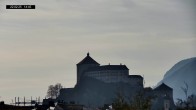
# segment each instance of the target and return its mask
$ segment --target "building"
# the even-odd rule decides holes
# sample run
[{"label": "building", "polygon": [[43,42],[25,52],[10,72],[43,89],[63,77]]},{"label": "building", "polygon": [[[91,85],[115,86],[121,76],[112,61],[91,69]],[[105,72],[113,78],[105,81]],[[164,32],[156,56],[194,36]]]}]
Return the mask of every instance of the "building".
[{"label": "building", "polygon": [[[174,110],[175,106],[173,100],[173,89],[163,83],[161,85],[154,89],[150,88],[144,88],[143,81],[143,77],[139,75],[131,75],[129,74],[129,70],[126,65],[121,65],[123,64],[117,65],[101,65],[96,61],[92,58],[91,58],[89,53],[87,53],[87,56],[76,65],[77,67],[77,82],[75,87],[73,88],[65,88],[61,89],[60,94],[57,100],[61,102],[66,103],[75,102],[76,104],[80,104],[86,106],[99,107],[104,105],[105,104],[111,104],[116,95],[115,93],[120,91],[121,92],[125,92],[123,93],[126,97],[130,97],[130,99],[132,99],[137,95],[139,91],[144,91],[146,97],[151,96],[156,98],[152,100],[152,110],[158,110],[157,108],[163,109],[164,107],[164,110]],[[161,106],[156,106],[156,105],[160,105]]]},{"label": "building", "polygon": [[163,83],[157,87],[153,90],[153,94],[155,97],[153,100],[152,110],[160,110],[158,109],[163,110],[174,110],[176,109],[173,99],[173,89],[165,84]]},{"label": "building", "polygon": [[123,82],[128,83],[134,86],[137,85],[143,87],[143,77],[139,75],[129,75],[129,69],[125,66],[127,65],[121,65],[123,64],[117,65],[101,65],[92,58],[91,58],[89,53],[87,53],[87,56],[81,61],[77,64],[77,84],[81,82],[79,81],[84,77],[91,77],[97,79],[106,83],[112,83]]}]

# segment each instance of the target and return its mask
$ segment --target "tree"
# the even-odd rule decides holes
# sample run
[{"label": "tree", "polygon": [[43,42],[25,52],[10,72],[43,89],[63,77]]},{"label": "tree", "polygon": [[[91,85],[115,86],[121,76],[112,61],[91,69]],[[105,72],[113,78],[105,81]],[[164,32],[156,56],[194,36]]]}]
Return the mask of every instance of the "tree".
[{"label": "tree", "polygon": [[194,109],[195,110],[196,108],[196,95],[194,94],[190,95],[189,95],[187,99],[183,100],[184,99],[179,99],[178,97],[177,101],[178,100],[176,104],[176,105],[178,109],[179,110],[193,110]]},{"label": "tree", "polygon": [[62,85],[59,83],[58,83],[54,86],[55,96],[56,97],[58,97],[60,93],[61,88],[62,90]]},{"label": "tree", "polygon": [[118,92],[116,95],[116,97],[113,102],[113,106],[114,110],[150,110],[151,108],[151,101],[154,97],[152,95],[148,95],[146,91],[144,89],[137,91],[137,92],[132,98],[128,98],[130,99],[130,103],[128,104],[123,93],[124,92]]},{"label": "tree", "polygon": [[196,103],[195,105],[196,99],[196,95],[195,94],[189,95],[188,94],[189,87],[187,83],[185,81],[184,84],[186,86],[182,87],[181,88],[185,95],[185,99],[183,100],[184,99],[179,99],[178,97],[177,101],[178,100],[176,104],[179,109],[184,109],[188,110],[195,107]]},{"label": "tree", "polygon": [[151,108],[151,101],[154,97],[150,95],[147,95],[145,91],[146,90],[141,90],[137,92],[135,96],[134,95],[132,102],[131,100],[130,106],[131,110],[150,110]]},{"label": "tree", "polygon": [[52,98],[53,99],[55,95],[53,94],[55,94],[54,91],[54,87],[55,86],[52,85],[48,86],[47,96],[48,98]]},{"label": "tree", "polygon": [[130,110],[129,107],[129,106],[126,102],[124,96],[122,92],[117,92],[116,97],[114,100],[112,107],[115,109],[113,110]]},{"label": "tree", "polygon": [[181,87],[181,88],[185,94],[187,100],[188,96],[188,85],[185,81],[184,83],[185,87]]},{"label": "tree", "polygon": [[48,86],[47,97],[50,98],[54,99],[57,98],[60,93],[60,89],[62,89],[62,85],[59,83],[55,84],[57,85],[52,85]]}]

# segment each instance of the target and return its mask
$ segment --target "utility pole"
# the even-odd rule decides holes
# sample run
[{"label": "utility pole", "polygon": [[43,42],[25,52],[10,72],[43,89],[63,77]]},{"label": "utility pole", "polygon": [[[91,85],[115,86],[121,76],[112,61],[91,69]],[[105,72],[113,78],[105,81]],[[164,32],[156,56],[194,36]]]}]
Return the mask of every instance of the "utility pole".
[{"label": "utility pole", "polygon": [[16,96],[15,98],[15,107],[16,105]]},{"label": "utility pole", "polygon": [[38,104],[39,106],[40,98],[40,97],[38,97]]},{"label": "utility pole", "polygon": [[25,95],[24,98],[24,107],[26,102],[25,101]]},{"label": "utility pole", "polygon": [[13,98],[12,100],[12,104],[10,105],[14,105]]},{"label": "utility pole", "polygon": [[18,98],[18,107],[19,105],[19,96]]},{"label": "utility pole", "polygon": [[32,95],[31,97],[31,107],[32,105]]}]

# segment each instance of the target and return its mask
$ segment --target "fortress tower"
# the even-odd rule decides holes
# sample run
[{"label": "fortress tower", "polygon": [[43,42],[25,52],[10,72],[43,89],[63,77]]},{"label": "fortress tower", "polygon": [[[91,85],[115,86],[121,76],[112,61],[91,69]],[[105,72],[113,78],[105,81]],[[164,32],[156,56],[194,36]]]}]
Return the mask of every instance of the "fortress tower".
[{"label": "fortress tower", "polygon": [[91,58],[89,53],[87,53],[87,56],[81,61],[77,64],[77,85],[80,81],[81,77],[83,77],[84,74],[89,68],[99,66],[100,64],[96,62],[93,58]]}]

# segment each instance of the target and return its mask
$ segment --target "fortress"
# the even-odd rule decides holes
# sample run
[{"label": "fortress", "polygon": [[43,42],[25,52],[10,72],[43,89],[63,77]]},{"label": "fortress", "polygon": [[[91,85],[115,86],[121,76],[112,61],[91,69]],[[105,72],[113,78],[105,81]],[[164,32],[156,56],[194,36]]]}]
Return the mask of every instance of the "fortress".
[{"label": "fortress", "polygon": [[143,77],[139,75],[129,75],[129,70],[126,66],[126,65],[107,65],[100,66],[100,64],[96,62],[93,58],[91,58],[89,53],[87,53],[87,55],[82,61],[77,64],[77,84],[80,83],[80,79],[87,76],[87,77],[91,77],[97,79],[106,83],[115,83],[120,82],[129,83],[130,85],[139,86],[143,87]]},{"label": "fortress", "polygon": [[58,102],[65,103],[73,102],[77,104],[81,104],[85,106],[94,107],[99,107],[104,105],[105,104],[112,104],[113,100],[116,96],[117,91],[118,92],[123,92],[124,97],[129,97],[128,101],[133,100],[136,95],[137,95],[139,91],[144,93],[144,97],[146,97],[150,96],[155,97],[155,98],[151,100],[152,104],[151,110],[156,110],[160,109],[169,110],[175,110],[175,107],[173,99],[173,89],[163,83],[157,87],[153,89],[149,87],[145,88],[143,84],[143,77],[139,75],[129,75],[129,70],[126,65],[121,65],[123,64],[117,65],[101,65],[92,58],[91,58],[89,53],[87,53],[87,56],[75,66],[77,66],[77,82],[74,88],[64,88],[60,90],[60,93],[57,99]]}]

